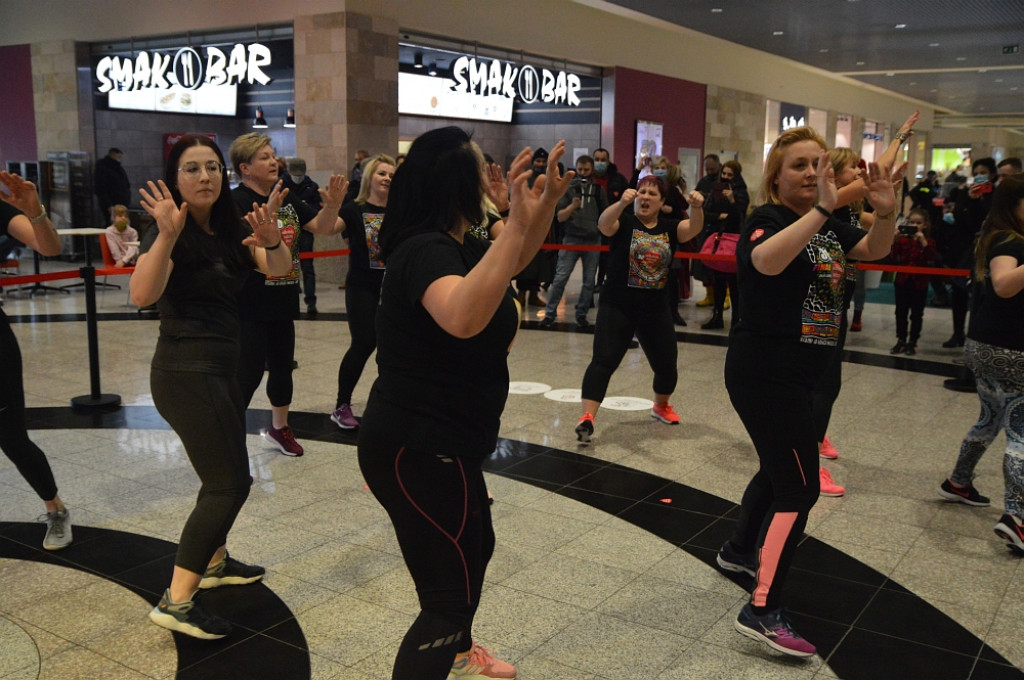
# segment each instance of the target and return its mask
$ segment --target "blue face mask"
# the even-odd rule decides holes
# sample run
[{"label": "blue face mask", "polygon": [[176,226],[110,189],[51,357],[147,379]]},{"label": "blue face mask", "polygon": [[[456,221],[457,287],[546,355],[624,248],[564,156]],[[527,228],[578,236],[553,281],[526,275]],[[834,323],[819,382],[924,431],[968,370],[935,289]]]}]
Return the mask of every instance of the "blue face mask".
[{"label": "blue face mask", "polygon": [[667,178],[667,170],[665,169],[657,168],[652,171],[652,174],[658,177],[663,178]]},{"label": "blue face mask", "polygon": [[948,212],[943,214],[943,220],[946,224],[953,225],[955,224],[955,218],[953,213]]},{"label": "blue face mask", "polygon": [[603,161],[594,161],[594,172],[599,175],[604,175],[607,171],[608,167],[608,163]]}]

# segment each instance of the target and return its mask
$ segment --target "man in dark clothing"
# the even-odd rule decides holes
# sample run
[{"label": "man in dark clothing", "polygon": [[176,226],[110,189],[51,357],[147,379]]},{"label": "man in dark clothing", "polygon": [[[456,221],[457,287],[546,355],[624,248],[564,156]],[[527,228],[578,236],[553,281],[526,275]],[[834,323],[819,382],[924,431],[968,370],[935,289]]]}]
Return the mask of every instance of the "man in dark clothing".
[{"label": "man in dark clothing", "polygon": [[107,224],[112,222],[111,208],[115,205],[129,205],[131,201],[131,194],[128,176],[120,162],[123,152],[117,148],[111,148],[106,156],[98,160],[95,167],[94,180],[94,189],[99,201],[104,220],[103,224]]},{"label": "man in dark clothing", "polygon": [[[629,187],[628,180],[617,169],[616,165],[610,161],[610,152],[604,148],[598,148],[593,152],[594,168],[592,176],[594,183],[604,189],[607,201],[609,205],[613,204],[619,201],[623,193]],[[599,292],[604,281],[608,252],[604,251],[600,253],[595,292]],[[608,245],[607,237],[601,236],[601,245]]]},{"label": "man in dark clothing", "polygon": [[368,157],[368,151],[361,149],[356,152],[355,159],[355,163],[349,178],[349,187],[343,202],[343,205],[355,200],[358,196],[361,188],[361,184],[364,160]]},{"label": "man in dark clothing", "polygon": [[[282,177],[284,187],[289,189],[291,194],[296,196],[315,209],[321,209],[323,202],[319,194],[319,185],[306,174],[306,164],[303,158],[290,158],[287,162],[288,173]],[[313,259],[300,259],[300,266],[302,277],[302,287],[304,299],[307,309],[307,318],[316,319],[318,312],[316,305],[316,279]],[[312,232],[304,229],[299,233],[299,252],[312,252],[314,248],[314,236]]]}]

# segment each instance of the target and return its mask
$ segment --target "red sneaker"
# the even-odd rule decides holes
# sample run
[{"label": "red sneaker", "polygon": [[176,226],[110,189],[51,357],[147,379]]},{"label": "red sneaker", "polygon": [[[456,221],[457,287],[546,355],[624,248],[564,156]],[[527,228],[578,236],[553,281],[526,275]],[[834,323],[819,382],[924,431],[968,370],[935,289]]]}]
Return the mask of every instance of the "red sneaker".
[{"label": "red sneaker", "polygon": [[827,435],[826,434],[819,450],[819,455],[824,458],[830,459],[834,459],[838,458],[839,453],[832,445]]},{"label": "red sneaker", "polygon": [[835,483],[829,471],[825,468],[821,467],[819,472],[820,484],[820,493],[822,496],[835,497],[842,497],[845,493],[845,488]]},{"label": "red sneaker", "polygon": [[278,448],[284,455],[296,457],[303,455],[304,451],[303,447],[297,442],[293,432],[289,425],[279,429],[272,427],[268,428],[263,434],[264,438]]},{"label": "red sneaker", "polygon": [[664,423],[672,425],[678,425],[680,422],[680,418],[675,412],[672,406],[668,403],[662,404],[655,403],[651,412],[652,417],[656,418]]},{"label": "red sneaker", "polygon": [[474,643],[469,655],[455,661],[447,679],[454,680],[461,678],[476,680],[480,678],[513,679],[517,678],[517,672],[514,666],[496,658],[489,651],[478,644]]}]

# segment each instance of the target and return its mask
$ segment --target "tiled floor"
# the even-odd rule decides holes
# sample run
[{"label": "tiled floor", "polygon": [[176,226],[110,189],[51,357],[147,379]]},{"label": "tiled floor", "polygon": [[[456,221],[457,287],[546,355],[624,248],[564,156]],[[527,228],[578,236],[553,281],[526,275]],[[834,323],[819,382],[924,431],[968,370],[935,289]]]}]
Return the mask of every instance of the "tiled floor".
[{"label": "tiled floor", "polygon": [[[784,659],[734,632],[731,625],[751,583],[721,574],[712,563],[757,460],[721,385],[725,332],[695,330],[708,314],[688,301],[680,309],[691,325],[680,331],[680,381],[674,400],[682,426],[666,427],[642,411],[600,411],[594,445],[580,449],[572,432],[579,406],[530,395],[510,394],[498,449],[487,463],[498,541],[474,635],[518,667],[522,680],[727,678],[1020,679],[1024,665],[1024,567],[992,533],[1001,497],[1001,436],[981,465],[977,485],[997,502],[987,510],[947,505],[935,493],[977,412],[976,396],[943,390],[942,379],[956,373],[956,351],[938,347],[949,334],[949,310],[928,309],[919,356],[892,358],[892,307],[869,304],[863,333],[851,334],[842,390],[830,434],[842,457],[827,466],[848,491],[845,499],[822,498],[814,509],[789,587],[794,620],[821,653],[807,662]],[[112,413],[79,415],[67,408],[71,397],[90,394],[83,292],[4,300],[24,353],[31,436],[47,452],[75,523],[75,543],[57,554],[40,550],[42,505],[5,457],[0,465],[0,678],[242,678],[370,680],[389,677],[392,654],[418,607],[386,516],[363,485],[354,457],[354,436],[331,425],[337,365],[348,343],[341,290],[321,283],[318,320],[297,322],[297,360],[292,423],[307,451],[303,458],[283,458],[256,434],[269,420],[266,396],[258,394],[250,414],[250,454],[255,486],[229,540],[233,555],[268,567],[264,583],[208,593],[208,608],[237,624],[235,633],[223,641],[204,642],[170,634],[145,618],[168,581],[176,538],[199,486],[178,441],[152,408],[147,376],[158,325],[125,306],[124,290],[101,293],[99,331],[101,392],[120,394],[125,406]],[[537,330],[533,308],[510,356],[511,379],[577,389],[590,355],[590,336],[559,326],[561,332]],[[612,380],[610,395],[650,398],[650,370],[639,350],[632,350]],[[371,362],[355,394],[359,414],[376,370]]]}]

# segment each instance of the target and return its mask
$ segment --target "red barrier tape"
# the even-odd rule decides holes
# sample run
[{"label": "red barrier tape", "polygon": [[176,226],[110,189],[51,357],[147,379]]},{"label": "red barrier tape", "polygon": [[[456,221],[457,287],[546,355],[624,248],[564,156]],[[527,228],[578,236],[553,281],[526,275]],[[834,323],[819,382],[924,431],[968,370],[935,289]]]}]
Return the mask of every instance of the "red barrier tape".
[{"label": "red barrier tape", "polygon": [[5,276],[0,278],[0,287],[7,286],[28,284],[40,282],[79,278],[79,270],[69,270],[71,271],[57,272],[37,275]]}]

